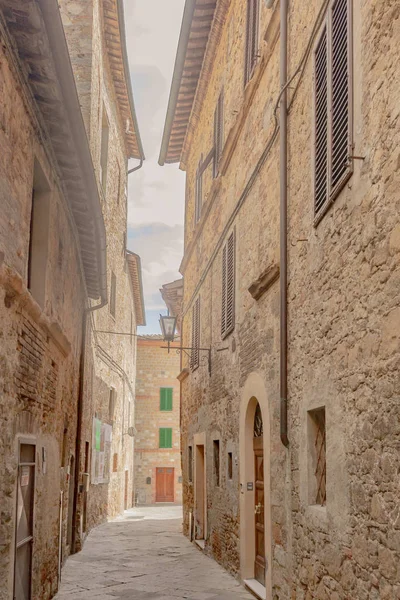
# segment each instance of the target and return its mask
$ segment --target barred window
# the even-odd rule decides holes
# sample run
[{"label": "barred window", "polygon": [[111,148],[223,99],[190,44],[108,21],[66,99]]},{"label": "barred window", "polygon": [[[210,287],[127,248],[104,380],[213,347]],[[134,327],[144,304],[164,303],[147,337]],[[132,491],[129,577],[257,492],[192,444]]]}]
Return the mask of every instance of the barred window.
[{"label": "barred window", "polygon": [[316,504],[324,506],[326,503],[326,432],[325,407],[309,412],[310,438],[309,440],[312,459],[311,464],[311,473],[312,477],[310,489],[310,500],[311,504]]},{"label": "barred window", "polygon": [[222,259],[222,305],[221,328],[221,334],[223,338],[225,337],[234,330],[235,322],[235,233],[233,230],[223,248]]},{"label": "barred window", "polygon": [[333,0],[314,53],[314,104],[315,108],[314,143],[314,208],[316,220],[320,219],[328,207],[335,199],[351,175],[353,169],[352,150],[352,87],[351,83],[352,67],[352,48],[350,0]]}]

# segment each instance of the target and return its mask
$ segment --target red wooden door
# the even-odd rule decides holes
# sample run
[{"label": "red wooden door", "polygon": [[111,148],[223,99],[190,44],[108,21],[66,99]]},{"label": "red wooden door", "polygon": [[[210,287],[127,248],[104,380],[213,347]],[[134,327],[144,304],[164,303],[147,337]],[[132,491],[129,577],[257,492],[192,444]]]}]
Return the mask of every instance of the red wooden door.
[{"label": "red wooden door", "polygon": [[174,502],[174,468],[156,468],[156,502]]}]

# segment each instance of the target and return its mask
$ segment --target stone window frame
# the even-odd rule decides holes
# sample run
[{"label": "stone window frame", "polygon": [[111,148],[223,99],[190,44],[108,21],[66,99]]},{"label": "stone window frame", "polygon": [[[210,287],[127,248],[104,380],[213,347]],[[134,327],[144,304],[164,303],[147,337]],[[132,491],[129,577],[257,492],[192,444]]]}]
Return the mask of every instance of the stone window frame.
[{"label": "stone window frame", "polygon": [[321,406],[307,411],[307,427],[308,449],[309,460],[308,461],[308,502],[310,506],[317,506],[325,508],[327,501],[327,463],[326,440],[326,406]]}]

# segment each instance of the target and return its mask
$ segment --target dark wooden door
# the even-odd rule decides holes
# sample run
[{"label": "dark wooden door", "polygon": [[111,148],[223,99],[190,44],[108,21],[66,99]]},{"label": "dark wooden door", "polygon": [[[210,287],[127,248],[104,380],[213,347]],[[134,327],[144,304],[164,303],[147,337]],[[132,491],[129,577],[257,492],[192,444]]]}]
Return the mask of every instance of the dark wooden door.
[{"label": "dark wooden door", "polygon": [[266,564],[265,557],[264,502],[264,481],[263,448],[263,437],[254,438],[255,479],[255,579],[265,587],[265,570]]},{"label": "dark wooden door", "polygon": [[156,502],[174,502],[174,468],[157,468],[156,473]]}]

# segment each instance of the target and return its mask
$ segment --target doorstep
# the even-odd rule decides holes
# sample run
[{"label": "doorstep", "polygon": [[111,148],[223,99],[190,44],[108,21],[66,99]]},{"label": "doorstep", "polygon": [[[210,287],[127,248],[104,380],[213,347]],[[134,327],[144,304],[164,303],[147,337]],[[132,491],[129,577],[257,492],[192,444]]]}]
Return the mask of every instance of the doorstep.
[{"label": "doorstep", "polygon": [[203,550],[205,550],[205,540],[203,539],[196,539],[195,542],[198,547]]},{"label": "doorstep", "polygon": [[248,579],[243,581],[245,585],[255,596],[261,600],[266,600],[266,588],[255,579]]}]

